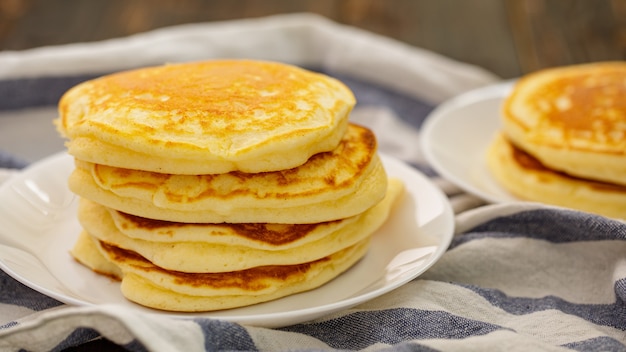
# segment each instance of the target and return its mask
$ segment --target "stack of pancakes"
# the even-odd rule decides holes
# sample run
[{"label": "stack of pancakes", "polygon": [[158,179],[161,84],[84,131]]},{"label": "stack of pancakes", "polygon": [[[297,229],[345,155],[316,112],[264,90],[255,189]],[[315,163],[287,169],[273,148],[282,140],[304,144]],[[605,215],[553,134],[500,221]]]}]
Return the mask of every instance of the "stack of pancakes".
[{"label": "stack of pancakes", "polygon": [[499,182],[512,193],[521,198],[572,208],[626,220],[626,62],[603,62],[548,69],[527,75],[518,81],[504,103],[502,117],[502,131],[497,136],[488,151],[488,165]]},{"label": "stack of pancakes", "polygon": [[75,258],[95,271],[122,280],[121,292],[130,300],[149,307],[177,311],[205,311],[238,307],[262,302],[318,287],[351,267],[366,253],[371,235],[387,219],[393,202],[402,191],[402,182],[388,179],[377,151],[376,138],[370,130],[347,121],[356,99],[345,85],[332,78],[285,64],[244,60],[219,60],[167,65],[117,73],[79,84],[61,97],[57,127],[67,139],[68,152],[75,157],[76,166],[69,180],[69,188],[80,197],[78,215],[83,231],[71,252]]}]

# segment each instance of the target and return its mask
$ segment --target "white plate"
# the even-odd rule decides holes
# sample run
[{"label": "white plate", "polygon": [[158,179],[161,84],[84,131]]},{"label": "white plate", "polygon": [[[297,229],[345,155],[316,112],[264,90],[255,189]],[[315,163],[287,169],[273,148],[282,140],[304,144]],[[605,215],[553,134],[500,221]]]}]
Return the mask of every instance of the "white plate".
[{"label": "white plate", "polygon": [[285,326],[306,321],[359,304],[397,288],[421,274],[434,264],[447,249],[453,236],[454,216],[446,196],[424,176],[414,169],[397,160],[383,155],[383,161],[390,175],[404,180],[407,190],[406,194],[395,208],[390,218],[374,236],[370,251],[359,263],[336,279],[315,290],[252,306],[202,314],[186,314],[166,312],[146,308],[127,301],[120,292],[118,282],[96,274],[75,262],[69,253],[81,229],[75,217],[77,203],[75,197],[66,187],[66,181],[74,166],[72,158],[63,152],[38,162],[0,186],[0,268],[29,287],[65,303],[76,305],[119,304],[135,310],[179,317],[208,317],[267,327]]},{"label": "white plate", "polygon": [[498,203],[519,200],[501,187],[492,176],[486,165],[486,151],[495,134],[500,129],[500,108],[503,100],[511,91],[513,80],[502,83],[474,90],[451,99],[443,103],[427,117],[421,129],[421,147],[427,161],[440,175],[461,188],[489,202]]}]

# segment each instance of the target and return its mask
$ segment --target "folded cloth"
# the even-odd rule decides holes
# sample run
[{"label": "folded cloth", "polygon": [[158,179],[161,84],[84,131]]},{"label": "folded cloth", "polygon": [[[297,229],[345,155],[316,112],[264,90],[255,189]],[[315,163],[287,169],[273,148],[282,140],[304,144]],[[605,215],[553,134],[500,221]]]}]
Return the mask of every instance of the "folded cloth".
[{"label": "folded cloth", "polygon": [[[244,57],[284,61],[326,72],[347,81],[359,100],[353,119],[374,128],[383,151],[408,162],[429,176],[450,198],[456,214],[456,235],[449,249],[433,267],[402,287],[360,305],[297,325],[270,329],[205,318],[183,319],[143,314],[116,306],[72,307],[42,295],[0,272],[0,351],[48,351],[80,346],[86,349],[117,345],[129,351],[297,350],[471,350],[626,351],[626,223],[575,211],[527,203],[488,205],[437,176],[420,155],[418,139],[421,122],[435,105],[464,91],[494,82],[498,79],[484,70],[312,15],[287,15],[250,20],[180,26],[109,41],[0,53],[0,89],[16,90],[39,87],[18,101],[8,102],[0,96],[0,109],[23,109],[51,104],[71,82],[115,70],[170,61],[196,60],[214,57]],[[0,134],[11,127],[0,120]],[[47,86],[45,96],[36,93]],[[1,167],[14,168],[9,162]]]}]

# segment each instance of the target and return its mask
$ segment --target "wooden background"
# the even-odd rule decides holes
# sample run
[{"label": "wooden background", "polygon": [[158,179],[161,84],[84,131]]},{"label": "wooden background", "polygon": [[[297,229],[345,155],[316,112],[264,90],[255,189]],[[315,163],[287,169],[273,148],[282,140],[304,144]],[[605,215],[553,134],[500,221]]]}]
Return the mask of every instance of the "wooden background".
[{"label": "wooden background", "polygon": [[320,14],[338,22],[358,27],[434,51],[455,59],[481,66],[507,79],[545,67],[603,60],[626,60],[626,0],[0,0],[0,50],[19,50],[48,45],[99,40],[127,35],[160,27],[192,22],[200,22],[264,16],[281,13],[310,12]]}]

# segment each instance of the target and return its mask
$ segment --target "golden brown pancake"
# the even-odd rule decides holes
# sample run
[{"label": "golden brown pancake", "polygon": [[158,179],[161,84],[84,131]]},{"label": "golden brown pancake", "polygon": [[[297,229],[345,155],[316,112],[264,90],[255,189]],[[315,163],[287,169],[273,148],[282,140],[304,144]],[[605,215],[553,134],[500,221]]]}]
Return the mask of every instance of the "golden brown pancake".
[{"label": "golden brown pancake", "polygon": [[371,130],[347,122],[356,99],[347,87],[333,78],[284,64],[249,60],[215,60],[146,68],[117,73],[79,84],[61,98],[56,124],[77,164],[69,180],[69,188],[81,198],[78,215],[83,231],[71,252],[77,261],[99,273],[122,279],[121,292],[130,300],[151,308],[189,312],[232,308],[263,302],[312,289],[328,282],[356,263],[367,251],[371,235],[383,224],[403,187],[399,180],[388,180]]},{"label": "golden brown pancake", "polygon": [[[386,220],[393,204],[403,189],[402,181],[392,179],[385,199],[365,212],[349,218],[316,224],[285,225],[269,224],[241,224],[191,224],[169,223],[165,224],[161,221],[133,218],[131,224],[127,221],[118,227],[110,213],[106,208],[82,198],[78,213],[80,222],[86,232],[102,241],[137,253],[161,268],[183,272],[216,272],[237,271],[259,266],[276,265],[292,265],[317,260],[363,240],[376,231]],[[140,239],[129,236],[138,233],[141,237]]]},{"label": "golden brown pancake", "polygon": [[538,202],[567,207],[611,217],[626,220],[626,186],[581,178],[548,168],[530,154],[515,146],[502,134],[498,134],[488,151],[487,161],[490,169],[498,182],[506,189],[519,198]]},{"label": "golden brown pancake", "polygon": [[179,222],[198,223],[315,223],[341,219],[359,214],[375,205],[384,197],[387,187],[387,176],[377,153],[375,136],[369,129],[351,124],[338,147],[330,152],[316,154],[303,165],[293,169],[253,174],[236,172],[214,175],[173,175],[119,168],[95,164],[77,160],[77,167],[69,178],[69,187],[74,193],[98,203],[123,212],[147,218]]},{"label": "golden brown pancake", "polygon": [[95,239],[84,231],[82,231],[70,251],[75,260],[99,274],[107,276],[115,279],[120,280],[123,274],[120,268],[102,255],[99,248],[94,243]]},{"label": "golden brown pancake", "polygon": [[605,62],[548,69],[527,75],[518,81],[503,106],[503,131],[509,140],[517,146],[535,157],[548,167],[574,176],[612,183],[626,185],[626,98],[626,62]]},{"label": "golden brown pancake", "polygon": [[80,258],[81,253],[77,253],[79,260],[88,266],[92,261],[99,262],[104,258],[117,266],[121,271],[121,291],[127,299],[148,307],[165,310],[184,312],[211,311],[245,306],[280,298],[289,295],[313,289],[322,285],[343,273],[366,254],[369,242],[369,238],[324,258],[311,262],[288,266],[266,266],[240,271],[221,273],[184,273],[165,270],[154,265],[136,253],[113,246],[104,242],[93,239],[84,232],[78,240],[82,248],[91,247],[89,253],[98,253],[99,258],[91,257]]},{"label": "golden brown pancake", "polygon": [[60,101],[57,128],[67,139],[68,152],[78,159],[98,164],[172,174],[218,174],[236,170],[251,173],[289,169],[303,164],[314,154],[335,149],[345,132],[349,114],[355,103],[354,95],[344,84],[330,77],[281,63],[245,60],[215,60],[209,61],[166,65],[139,69],[109,75],[82,83],[69,90]]}]

